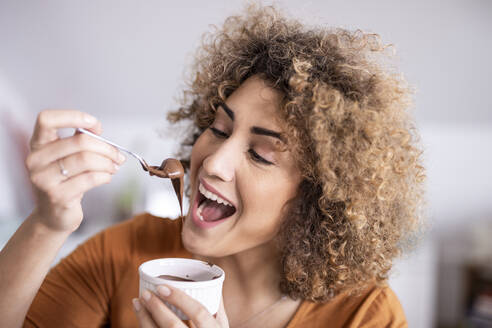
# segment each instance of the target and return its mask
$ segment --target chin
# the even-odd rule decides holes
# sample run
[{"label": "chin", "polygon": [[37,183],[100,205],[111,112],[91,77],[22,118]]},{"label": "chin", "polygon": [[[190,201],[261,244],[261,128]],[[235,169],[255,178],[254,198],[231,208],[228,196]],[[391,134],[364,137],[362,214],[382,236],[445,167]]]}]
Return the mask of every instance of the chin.
[{"label": "chin", "polygon": [[188,239],[192,239],[184,236],[183,237],[183,245],[186,250],[191,254],[205,257],[219,257],[219,256],[196,240],[189,241]]},{"label": "chin", "polygon": [[210,248],[207,244],[211,243],[207,238],[198,234],[194,231],[192,226],[192,222],[188,221],[192,219],[187,216],[183,225],[181,233],[182,244],[187,251],[195,255],[207,255],[205,250],[210,249]]},{"label": "chin", "polygon": [[210,258],[217,258],[226,256],[231,254],[223,250],[216,248],[216,241],[214,238],[201,236],[196,234],[186,226],[183,226],[183,229],[181,233],[182,243],[184,248],[191,254],[205,257]]}]

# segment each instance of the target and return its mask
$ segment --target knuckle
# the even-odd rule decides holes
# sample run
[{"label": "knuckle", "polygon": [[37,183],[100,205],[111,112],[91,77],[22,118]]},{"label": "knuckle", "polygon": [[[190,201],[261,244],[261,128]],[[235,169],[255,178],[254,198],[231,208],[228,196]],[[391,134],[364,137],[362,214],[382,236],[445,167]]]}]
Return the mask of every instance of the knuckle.
[{"label": "knuckle", "polygon": [[59,194],[56,189],[49,189],[51,190],[47,190],[46,193],[51,203],[54,204],[58,203],[60,201],[60,197]]},{"label": "knuckle", "polygon": [[30,154],[26,157],[25,161],[25,165],[29,171],[30,170],[31,170],[33,166],[34,160],[33,161],[33,156],[34,155]]},{"label": "knuckle", "polygon": [[98,174],[96,173],[88,173],[86,176],[86,180],[88,185],[95,185],[98,181]]},{"label": "knuckle", "polygon": [[36,142],[35,138],[34,137],[34,133],[29,140],[29,148],[31,151],[35,149],[37,145]]},{"label": "knuckle", "polygon": [[37,173],[31,173],[30,175],[30,179],[33,185],[37,186],[38,187],[40,186],[41,178],[40,180],[40,175]]},{"label": "knuckle", "polygon": [[117,154],[118,150],[115,147],[108,144],[104,144],[103,147],[104,155],[112,159],[116,159],[117,158]]},{"label": "knuckle", "polygon": [[87,166],[91,161],[92,158],[89,152],[82,152],[77,156],[79,157],[78,160],[79,162]]},{"label": "knuckle", "polygon": [[114,162],[110,160],[106,160],[106,165],[105,163],[106,171],[107,171],[111,173],[112,174],[113,174],[117,171],[115,166]]},{"label": "knuckle", "polygon": [[83,134],[78,134],[75,140],[75,141],[77,145],[80,149],[84,149],[87,148],[90,142],[89,138],[87,135]]},{"label": "knuckle", "polygon": [[119,155],[120,151],[115,147],[111,146],[112,150],[112,154],[114,159],[118,160]]},{"label": "knuckle", "polygon": [[208,311],[203,307],[199,307],[196,311],[195,313],[195,317],[196,317],[198,321],[205,321],[205,319],[207,319],[209,315]]},{"label": "knuckle", "polygon": [[40,112],[37,117],[37,125],[41,127],[42,127],[46,126],[49,120],[48,118],[50,110],[44,110]]},{"label": "knuckle", "polygon": [[86,116],[83,112],[79,111],[74,111],[74,116],[75,114],[76,118],[79,122],[83,122]]},{"label": "knuckle", "polygon": [[153,296],[147,302],[147,304],[150,310],[155,311],[157,311],[159,308],[159,301],[155,295],[151,295]]},{"label": "knuckle", "polygon": [[147,315],[146,311],[138,311],[137,314],[138,320],[139,318],[140,327],[145,327],[145,325],[148,319],[147,320]]},{"label": "knuckle", "polygon": [[58,207],[65,210],[68,209],[72,208],[71,207],[68,201],[64,199],[66,198],[64,197],[62,197],[62,200],[61,198],[58,204]]}]

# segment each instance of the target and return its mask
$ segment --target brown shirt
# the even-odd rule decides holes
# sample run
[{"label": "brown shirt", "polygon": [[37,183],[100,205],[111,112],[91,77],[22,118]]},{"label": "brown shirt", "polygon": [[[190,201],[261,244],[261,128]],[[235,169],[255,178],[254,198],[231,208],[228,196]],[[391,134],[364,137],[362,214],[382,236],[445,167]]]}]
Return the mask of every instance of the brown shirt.
[{"label": "brown shirt", "polygon": [[[191,258],[191,254],[184,249],[180,239],[181,221],[158,218],[145,213],[130,220],[111,227],[99,233],[80,246],[51,270],[43,283],[28,312],[24,327],[138,327],[138,322],[132,308],[132,298],[138,297],[138,289],[139,283],[138,268],[141,263],[153,259],[165,257],[180,257]],[[313,327],[407,327],[404,313],[396,296],[389,287],[370,287],[363,294],[355,297],[340,295],[328,302],[317,304],[304,300],[286,328]]]}]

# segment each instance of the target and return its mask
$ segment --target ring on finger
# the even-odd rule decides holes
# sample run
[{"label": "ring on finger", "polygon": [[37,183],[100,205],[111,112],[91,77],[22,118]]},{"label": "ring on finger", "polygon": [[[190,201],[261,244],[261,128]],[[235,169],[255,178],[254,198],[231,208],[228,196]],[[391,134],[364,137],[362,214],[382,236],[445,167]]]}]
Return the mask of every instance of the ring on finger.
[{"label": "ring on finger", "polygon": [[60,169],[60,174],[64,176],[64,177],[68,177],[68,172],[65,168],[62,162],[62,159],[58,159],[60,160],[57,160],[57,163]]}]

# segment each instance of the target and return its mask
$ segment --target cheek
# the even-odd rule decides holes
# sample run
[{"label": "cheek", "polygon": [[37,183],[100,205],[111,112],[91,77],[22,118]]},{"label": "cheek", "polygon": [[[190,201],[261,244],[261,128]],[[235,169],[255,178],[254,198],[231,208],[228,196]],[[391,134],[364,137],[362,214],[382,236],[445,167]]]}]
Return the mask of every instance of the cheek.
[{"label": "cheek", "polygon": [[262,220],[269,218],[268,224],[276,224],[281,221],[285,213],[284,205],[295,196],[297,188],[297,184],[288,177],[280,176],[264,175],[266,176],[257,176],[254,182],[250,178],[245,186],[249,191],[245,193],[246,199],[245,198],[246,208],[250,209],[256,214],[255,216]]},{"label": "cheek", "polygon": [[260,244],[273,239],[277,234],[287,213],[285,205],[290,198],[291,194],[284,189],[285,184],[276,184],[271,180],[272,184],[264,183],[257,180],[255,182],[260,184],[255,188],[249,188],[248,198],[245,202],[245,212],[242,213],[241,230],[241,234],[249,243]]}]

